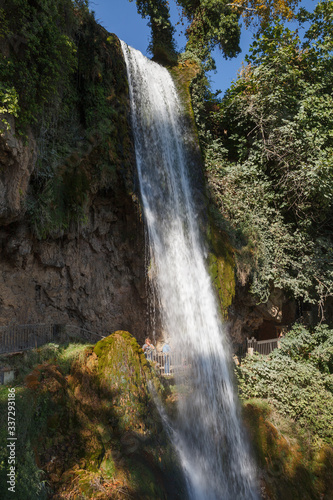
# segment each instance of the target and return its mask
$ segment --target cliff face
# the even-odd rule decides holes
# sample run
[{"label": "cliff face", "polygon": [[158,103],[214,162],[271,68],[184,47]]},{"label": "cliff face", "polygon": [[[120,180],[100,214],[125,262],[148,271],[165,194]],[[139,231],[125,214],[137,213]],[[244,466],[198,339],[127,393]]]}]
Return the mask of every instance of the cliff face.
[{"label": "cliff face", "polygon": [[[94,331],[105,332],[123,329],[135,332],[137,338],[142,339],[146,333],[145,249],[144,230],[138,201],[135,193],[136,173],[134,153],[129,122],[129,101],[126,70],[118,38],[104,31],[85,11],[79,27],[77,39],[77,76],[70,80],[72,96],[70,102],[64,102],[64,107],[71,105],[66,112],[50,101],[49,108],[40,115],[38,126],[27,126],[22,134],[19,120],[10,115],[3,115],[9,125],[0,135],[0,324],[19,323],[74,323]],[[96,74],[93,68],[86,68],[83,63],[89,55],[101,72]],[[1,53],[4,60],[10,56],[9,47]],[[20,53],[13,52],[13,62],[20,58]],[[58,124],[49,126],[54,114]],[[48,121],[47,129],[40,124]],[[65,137],[66,129],[71,136]]]},{"label": "cliff face", "polygon": [[130,196],[122,191],[118,184],[117,189],[98,194],[94,197],[89,208],[87,222],[80,229],[67,233],[60,237],[40,241],[32,235],[27,221],[23,220],[1,228],[0,237],[2,251],[0,258],[1,274],[0,279],[1,323],[39,323],[43,322],[62,323],[76,323],[95,331],[109,331],[115,328],[126,328],[136,333],[140,339],[145,335],[145,280],[144,257],[144,234],[137,207]]},{"label": "cliff face", "polygon": [[0,135],[0,223],[7,224],[19,218],[22,212],[24,200],[27,192],[31,174],[34,168],[37,157],[37,153],[36,142],[31,133],[29,135],[27,144],[24,144],[23,140],[15,136],[15,123],[12,116],[9,120],[11,128]]}]

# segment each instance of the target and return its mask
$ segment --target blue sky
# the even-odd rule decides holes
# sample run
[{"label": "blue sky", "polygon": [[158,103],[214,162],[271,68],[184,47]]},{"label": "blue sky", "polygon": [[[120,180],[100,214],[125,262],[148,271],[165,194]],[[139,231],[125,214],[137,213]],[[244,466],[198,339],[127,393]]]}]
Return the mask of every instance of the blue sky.
[{"label": "blue sky", "polygon": [[[131,2],[127,0],[94,0],[90,1],[90,9],[95,11],[96,17],[99,23],[105,27],[108,31],[114,33],[129,45],[139,50],[149,57],[147,53],[147,48],[149,41],[150,31],[147,25],[147,20],[143,19],[137,14],[135,1]],[[253,34],[250,29],[246,30],[243,26],[241,38],[241,47],[242,51],[238,57],[231,60],[225,60],[219,51],[214,52],[217,69],[216,73],[211,72],[210,77],[213,90],[219,89],[224,92],[230,85],[231,82],[237,77],[237,73],[241,67],[251,42]],[[170,0],[171,19],[174,26],[179,19],[179,9],[173,0]],[[184,35],[180,35],[179,29],[175,37],[180,52],[184,48],[186,41]],[[301,5],[312,11],[317,2],[317,0],[302,0]],[[290,28],[297,27],[292,22]]]}]

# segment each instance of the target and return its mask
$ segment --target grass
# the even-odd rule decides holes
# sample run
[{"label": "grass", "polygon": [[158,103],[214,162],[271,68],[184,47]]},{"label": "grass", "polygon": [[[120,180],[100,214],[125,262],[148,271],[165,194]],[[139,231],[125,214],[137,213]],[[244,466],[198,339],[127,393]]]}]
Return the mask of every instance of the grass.
[{"label": "grass", "polygon": [[37,365],[48,362],[57,363],[66,374],[68,373],[73,362],[83,356],[83,354],[87,347],[91,347],[91,344],[75,343],[69,343],[62,345],[50,343],[38,348],[25,351],[21,353],[17,353],[13,355],[0,355],[0,366],[4,366],[9,367],[15,370],[15,381],[10,385],[23,383],[25,378],[32,370]]}]

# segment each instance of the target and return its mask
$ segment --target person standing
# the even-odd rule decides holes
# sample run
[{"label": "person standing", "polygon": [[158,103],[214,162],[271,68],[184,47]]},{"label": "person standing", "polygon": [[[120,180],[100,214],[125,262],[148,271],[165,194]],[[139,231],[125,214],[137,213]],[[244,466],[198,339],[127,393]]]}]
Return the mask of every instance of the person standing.
[{"label": "person standing", "polygon": [[166,341],[163,346],[162,351],[164,355],[164,374],[166,375],[170,375],[170,354],[171,348],[168,342],[169,341]]},{"label": "person standing", "polygon": [[146,338],[145,343],[142,347],[143,350],[146,358],[151,361],[152,359],[152,354],[155,349],[155,348],[151,343],[150,339],[148,338]]}]

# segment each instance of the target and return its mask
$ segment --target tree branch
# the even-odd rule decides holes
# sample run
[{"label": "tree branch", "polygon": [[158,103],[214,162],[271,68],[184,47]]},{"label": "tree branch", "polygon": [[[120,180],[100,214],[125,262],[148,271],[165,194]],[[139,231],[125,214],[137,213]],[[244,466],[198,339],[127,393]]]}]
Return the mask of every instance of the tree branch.
[{"label": "tree branch", "polygon": [[243,6],[239,4],[232,3],[228,3],[227,5],[226,3],[226,6],[237,7],[248,11],[252,11],[257,12],[257,9]]}]

